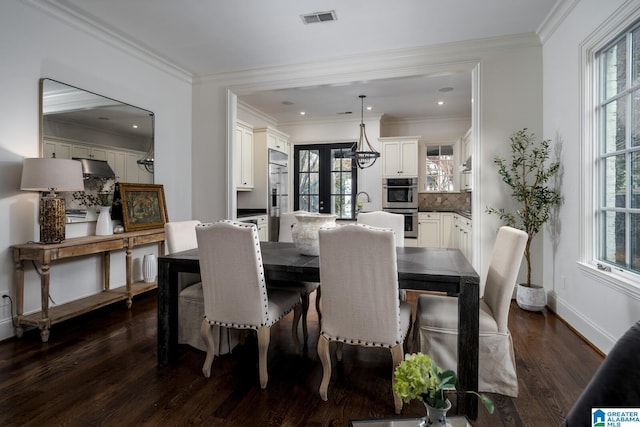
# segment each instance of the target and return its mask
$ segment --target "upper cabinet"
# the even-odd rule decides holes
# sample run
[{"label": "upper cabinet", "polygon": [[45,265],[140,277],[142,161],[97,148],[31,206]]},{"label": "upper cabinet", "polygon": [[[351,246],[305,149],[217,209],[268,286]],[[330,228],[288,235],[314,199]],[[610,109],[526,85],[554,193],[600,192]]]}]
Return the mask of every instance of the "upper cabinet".
[{"label": "upper cabinet", "polygon": [[418,145],[419,137],[387,137],[378,139],[381,143],[382,171],[383,178],[410,177],[418,177]]},{"label": "upper cabinet", "polygon": [[254,130],[254,134],[256,134],[256,138],[258,133],[265,135],[267,140],[267,148],[279,151],[288,155],[289,153],[289,148],[288,135],[280,132],[272,128],[265,128],[263,129],[258,129]]},{"label": "upper cabinet", "polygon": [[237,120],[236,129],[236,148],[235,165],[236,181],[237,185],[236,189],[240,191],[248,191],[252,190],[254,186],[253,155],[253,128],[248,124]]},{"label": "upper cabinet", "polygon": [[464,191],[472,191],[472,163],[473,143],[471,135],[471,130],[470,128],[461,140],[462,163],[460,168],[461,172],[460,181],[460,189]]}]

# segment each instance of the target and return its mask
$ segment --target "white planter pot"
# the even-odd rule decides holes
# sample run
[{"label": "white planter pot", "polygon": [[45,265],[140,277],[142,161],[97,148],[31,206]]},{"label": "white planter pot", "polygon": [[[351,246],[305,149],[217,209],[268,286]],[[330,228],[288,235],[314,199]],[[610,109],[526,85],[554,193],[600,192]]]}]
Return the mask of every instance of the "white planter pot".
[{"label": "white planter pot", "polygon": [[535,285],[528,287],[522,284],[518,284],[517,288],[516,299],[518,306],[524,310],[533,311],[542,311],[546,306],[546,291],[543,286]]},{"label": "white planter pot", "polygon": [[314,256],[319,256],[319,238],[318,229],[323,228],[336,227],[336,215],[330,214],[309,213],[295,214],[297,221],[292,227],[292,238],[297,248],[303,255]]},{"label": "white planter pot", "polygon": [[112,235],[113,233],[112,222],[109,210],[110,210],[110,206],[100,206],[98,211],[100,211],[96,225],[96,232],[95,234],[100,236],[105,235]]}]

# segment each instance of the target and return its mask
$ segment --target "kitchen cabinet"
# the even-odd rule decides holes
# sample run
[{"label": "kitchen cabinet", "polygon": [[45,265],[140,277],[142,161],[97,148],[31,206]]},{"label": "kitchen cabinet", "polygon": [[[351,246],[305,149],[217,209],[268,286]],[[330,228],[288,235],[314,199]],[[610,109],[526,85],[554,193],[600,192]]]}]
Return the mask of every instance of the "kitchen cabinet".
[{"label": "kitchen cabinet", "polygon": [[472,191],[472,163],[473,143],[471,135],[471,129],[469,129],[463,137],[461,141],[461,154],[462,164],[463,168],[460,174],[460,187],[461,191]]},{"label": "kitchen cabinet", "polygon": [[382,171],[383,178],[412,177],[418,177],[418,147],[419,137],[387,137],[378,139],[381,143]]},{"label": "kitchen cabinet", "polygon": [[236,184],[236,189],[240,191],[251,191],[254,186],[253,153],[253,128],[245,122],[237,121],[236,128],[236,142],[235,147],[236,151],[235,162]]},{"label": "kitchen cabinet", "polygon": [[288,135],[271,128],[265,128],[263,129],[254,129],[254,138],[266,138],[268,148],[273,149],[289,155],[289,148]]},{"label": "kitchen cabinet", "polygon": [[418,246],[423,247],[430,247],[443,248],[452,247],[452,235],[453,213],[449,212],[419,212],[418,217]]},{"label": "kitchen cabinet", "polygon": [[441,218],[440,213],[434,212],[425,213],[421,212],[418,215],[418,247],[430,247],[437,248],[441,247]]},{"label": "kitchen cabinet", "polygon": [[137,163],[138,160],[146,157],[146,153],[140,151],[128,150],[122,150],[100,147],[93,147],[87,144],[78,144],[72,141],[64,139],[56,139],[48,138],[43,141],[43,157],[48,158],[54,155],[58,158],[68,159],[75,158],[73,157],[107,161],[114,172],[118,181],[122,182],[141,183],[153,183],[153,174]]},{"label": "kitchen cabinet", "polygon": [[458,248],[469,261],[472,262],[472,220],[461,215],[455,214],[453,216],[453,231],[452,236],[453,242],[453,247]]},{"label": "kitchen cabinet", "polygon": [[244,216],[237,219],[239,222],[252,223],[256,225],[258,230],[259,240],[262,241],[268,241],[268,226],[267,215]]}]

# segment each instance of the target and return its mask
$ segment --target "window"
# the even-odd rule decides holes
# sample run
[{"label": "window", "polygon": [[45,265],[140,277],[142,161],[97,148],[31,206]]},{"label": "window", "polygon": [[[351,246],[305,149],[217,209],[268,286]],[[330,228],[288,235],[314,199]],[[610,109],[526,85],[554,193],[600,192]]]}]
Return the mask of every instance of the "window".
[{"label": "window", "polygon": [[295,175],[294,182],[295,194],[294,209],[306,210],[310,212],[329,213],[335,214],[338,219],[353,219],[355,215],[355,197],[357,185],[357,170],[351,158],[347,156],[351,151],[352,143],[343,143],[339,144],[323,144],[296,146],[294,150],[295,165],[294,170]]},{"label": "window", "polygon": [[454,187],[454,150],[452,145],[428,145],[426,159],[426,191],[441,192],[453,191]]},{"label": "window", "polygon": [[597,193],[595,203],[595,240],[594,249],[596,261],[604,263],[632,273],[640,273],[640,25],[637,23],[595,54],[597,88],[595,98],[596,107],[594,140],[596,144],[595,156],[596,170],[595,174]]}]

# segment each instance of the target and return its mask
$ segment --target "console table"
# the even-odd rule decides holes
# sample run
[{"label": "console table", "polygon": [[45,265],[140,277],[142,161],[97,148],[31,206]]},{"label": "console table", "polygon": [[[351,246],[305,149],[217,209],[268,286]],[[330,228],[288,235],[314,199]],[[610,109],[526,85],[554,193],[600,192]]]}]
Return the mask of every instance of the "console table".
[{"label": "console table", "polygon": [[[164,255],[165,229],[144,230],[104,236],[89,236],[69,239],[57,244],[26,243],[11,246],[15,268],[16,316],[16,336],[21,337],[24,331],[23,326],[39,326],[42,342],[48,342],[49,330],[52,325],[124,299],[129,309],[132,304],[132,297],[157,287],[157,283],[134,282],[132,275],[132,251],[135,246],[157,243],[159,255]],[[49,307],[50,264],[55,261],[91,255],[102,254],[102,272],[103,290],[96,294],[53,307]],[[32,261],[40,264],[41,304],[41,312],[23,315],[24,303],[24,261]],[[111,289],[110,284],[110,252],[126,249],[126,285]]]}]

